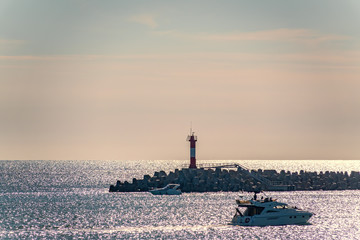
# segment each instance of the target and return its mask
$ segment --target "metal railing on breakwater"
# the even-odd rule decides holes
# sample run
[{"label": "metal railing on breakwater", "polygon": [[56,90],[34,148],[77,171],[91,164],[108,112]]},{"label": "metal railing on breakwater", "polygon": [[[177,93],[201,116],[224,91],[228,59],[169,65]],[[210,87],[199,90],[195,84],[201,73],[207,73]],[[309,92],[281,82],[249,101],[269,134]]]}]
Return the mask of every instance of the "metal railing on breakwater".
[{"label": "metal railing on breakwater", "polygon": [[[266,185],[267,189],[270,190],[295,190],[295,186],[291,185],[284,185],[283,182],[277,181],[271,181],[268,179],[254,172],[253,172],[248,168],[238,163],[226,163],[228,164],[220,163],[207,163],[203,164],[197,164],[198,168],[209,169],[213,168],[218,169],[228,169],[235,168],[247,174],[258,181]],[[183,168],[188,168],[188,165],[183,165]]]}]

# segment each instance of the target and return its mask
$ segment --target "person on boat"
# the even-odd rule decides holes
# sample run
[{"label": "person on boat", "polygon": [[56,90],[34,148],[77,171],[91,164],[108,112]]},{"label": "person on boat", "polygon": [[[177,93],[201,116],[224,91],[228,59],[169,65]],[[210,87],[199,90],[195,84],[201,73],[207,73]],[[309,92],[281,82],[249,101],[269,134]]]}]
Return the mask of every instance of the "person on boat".
[{"label": "person on boat", "polygon": [[254,192],[254,197],[253,198],[256,202],[257,198],[257,194],[258,193]]}]

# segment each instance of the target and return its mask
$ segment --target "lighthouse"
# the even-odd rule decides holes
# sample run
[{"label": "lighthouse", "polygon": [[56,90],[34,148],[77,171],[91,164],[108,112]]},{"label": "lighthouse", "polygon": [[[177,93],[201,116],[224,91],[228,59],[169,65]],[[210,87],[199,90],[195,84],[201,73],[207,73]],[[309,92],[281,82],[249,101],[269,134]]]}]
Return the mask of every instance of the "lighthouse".
[{"label": "lighthouse", "polygon": [[196,146],[197,136],[196,136],[193,134],[195,133],[190,131],[190,135],[188,135],[187,140],[188,141],[190,142],[190,163],[189,168],[197,168],[196,163],[196,150],[195,152]]}]

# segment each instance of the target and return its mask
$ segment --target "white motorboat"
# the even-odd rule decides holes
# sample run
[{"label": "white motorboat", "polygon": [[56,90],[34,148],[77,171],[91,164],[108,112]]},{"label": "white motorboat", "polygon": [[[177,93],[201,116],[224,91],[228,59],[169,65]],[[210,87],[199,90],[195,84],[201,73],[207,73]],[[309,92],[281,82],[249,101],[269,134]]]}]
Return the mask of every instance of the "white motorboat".
[{"label": "white motorboat", "polygon": [[154,195],[178,195],[182,194],[181,190],[177,188],[181,187],[180,186],[179,184],[169,184],[162,188],[159,188],[148,191],[150,192]]},{"label": "white motorboat", "polygon": [[[261,200],[256,200],[256,196],[255,199],[247,200],[236,200],[238,207],[236,209],[236,213],[231,222],[232,225],[249,226],[256,226],[279,225],[297,225],[306,224],[310,218],[313,214],[313,213],[302,210],[296,207],[292,207],[285,203],[278,202],[270,198],[266,198]],[[243,208],[244,210],[243,212],[238,208]]]}]

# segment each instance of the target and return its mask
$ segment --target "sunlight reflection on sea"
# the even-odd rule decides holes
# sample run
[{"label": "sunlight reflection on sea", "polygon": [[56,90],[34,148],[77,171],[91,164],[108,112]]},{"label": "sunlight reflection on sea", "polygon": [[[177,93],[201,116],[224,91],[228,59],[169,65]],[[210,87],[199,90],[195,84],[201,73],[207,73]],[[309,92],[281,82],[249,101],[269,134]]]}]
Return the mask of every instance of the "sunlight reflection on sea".
[{"label": "sunlight reflection on sea", "polygon": [[[0,161],[0,185],[2,190],[0,194],[0,239],[75,238],[110,239],[255,239],[356,239],[360,234],[360,190],[334,191],[273,192],[267,194],[284,202],[315,213],[310,220],[311,225],[297,226],[253,227],[242,227],[228,225],[235,212],[235,200],[241,193],[228,192],[208,193],[185,193],[179,196],[154,196],[148,193],[108,193],[108,186],[115,183],[116,179],[125,179],[131,181],[132,177],[141,177],[145,174],[150,174],[161,169],[169,171],[182,165],[183,161],[166,161],[156,161],[148,162],[138,161],[134,162],[98,161]],[[250,168],[274,169],[279,170],[288,166],[283,170],[297,171],[301,170],[314,171],[342,171],[359,170],[357,161],[323,161],[319,163],[314,161],[295,162],[286,165],[284,161],[243,161],[242,163]],[[232,161],[215,161],[219,162],[234,162]]]}]

